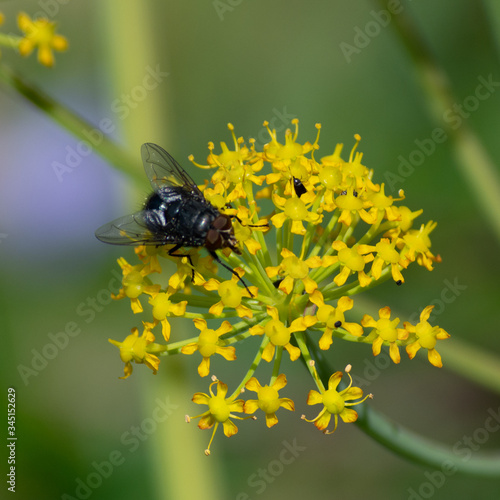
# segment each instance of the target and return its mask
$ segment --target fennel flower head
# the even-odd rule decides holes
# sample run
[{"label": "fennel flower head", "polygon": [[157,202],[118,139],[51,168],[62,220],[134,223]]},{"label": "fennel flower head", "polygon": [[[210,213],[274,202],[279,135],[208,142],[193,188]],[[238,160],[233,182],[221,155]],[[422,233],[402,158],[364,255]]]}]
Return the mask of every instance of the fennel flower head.
[{"label": "fennel flower head", "polygon": [[[218,263],[203,246],[172,250],[173,244],[140,246],[135,248],[135,263],[119,258],[123,276],[121,289],[113,298],[130,300],[132,311],[142,320],[123,341],[109,340],[118,347],[125,366],[124,378],[131,376],[133,363],[144,364],[155,374],[170,355],[198,356],[200,384],[209,376],[208,392],[196,392],[191,400],[207,409],[185,420],[198,419],[200,429],[213,429],[207,454],[219,424],[228,438],[239,431],[234,421],[263,417],[268,427],[276,426],[280,409],[294,411],[293,392],[288,386],[284,366],[294,366],[302,361],[311,383],[309,394],[300,395],[308,405],[321,405],[318,415],[303,419],[328,434],[336,429],[339,417],[344,422],[355,422],[358,416],[352,407],[370,397],[353,385],[348,362],[345,370],[331,373],[328,380],[319,378],[317,354],[335,347],[338,358],[341,342],[371,344],[374,357],[386,347],[393,362],[400,363],[400,349],[405,349],[411,360],[419,349],[427,350],[428,361],[438,368],[442,366],[436,343],[450,336],[442,329],[429,323],[432,305],[423,309],[418,323],[400,322],[387,306],[381,307],[377,317],[358,313],[355,296],[387,280],[403,286],[405,270],[414,263],[431,271],[440,258],[431,252],[430,234],[436,226],[435,222],[415,223],[422,212],[402,205],[404,194],[401,190],[395,198],[385,193],[384,184],[376,183],[373,170],[364,165],[362,153],[356,151],[361,139],[357,134],[348,158],[342,155],[343,145],[339,143],[324,156],[318,154],[320,128],[317,124],[314,143],[298,141],[298,120],[292,120],[294,130],[286,130],[282,143],[266,121],[269,143],[258,149],[254,140],[237,138],[232,125],[227,125],[232,136],[231,147],[222,142],[219,152],[211,142],[206,164],[197,163],[190,157],[195,166],[210,172],[211,180],[198,187],[205,198],[220,213],[229,216],[238,252],[225,248],[218,249]],[[241,381],[225,380],[224,373],[211,374],[211,356],[222,357],[227,363],[238,363],[238,354],[250,349],[252,360],[246,367]],[[170,319],[176,317],[193,322],[198,335],[190,338],[171,328]],[[348,383],[338,387],[345,373]]]}]

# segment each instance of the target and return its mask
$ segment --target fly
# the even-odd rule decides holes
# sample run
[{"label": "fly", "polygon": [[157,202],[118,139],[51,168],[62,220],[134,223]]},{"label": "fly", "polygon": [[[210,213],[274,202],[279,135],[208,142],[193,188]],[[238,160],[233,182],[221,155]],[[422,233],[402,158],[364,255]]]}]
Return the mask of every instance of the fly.
[{"label": "fly", "polygon": [[144,143],[141,148],[141,155],[146,173],[154,191],[147,199],[142,210],[119,218],[108,223],[96,230],[95,235],[102,242],[117,245],[174,245],[168,251],[168,255],[176,257],[187,257],[193,267],[190,254],[175,253],[182,248],[195,247],[205,247],[214,260],[220,264],[238,278],[252,296],[246,284],[236,271],[223,262],[215,251],[227,248],[241,255],[230,216],[222,213],[207,200],[194,181],[167,151],[154,143]]}]

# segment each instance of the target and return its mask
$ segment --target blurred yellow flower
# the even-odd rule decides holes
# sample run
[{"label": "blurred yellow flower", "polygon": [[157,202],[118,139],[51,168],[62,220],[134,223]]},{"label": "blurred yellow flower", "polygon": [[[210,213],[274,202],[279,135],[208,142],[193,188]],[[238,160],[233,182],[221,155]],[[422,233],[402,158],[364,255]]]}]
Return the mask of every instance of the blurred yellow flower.
[{"label": "blurred yellow flower", "polygon": [[19,44],[19,51],[22,56],[28,56],[33,51],[35,47],[38,47],[38,59],[41,64],[50,67],[54,65],[54,59],[53,50],[60,51],[65,51],[68,47],[68,40],[63,36],[55,33],[56,27],[56,23],[44,18],[33,20],[25,13],[22,12],[18,14],[18,25],[24,35]]}]

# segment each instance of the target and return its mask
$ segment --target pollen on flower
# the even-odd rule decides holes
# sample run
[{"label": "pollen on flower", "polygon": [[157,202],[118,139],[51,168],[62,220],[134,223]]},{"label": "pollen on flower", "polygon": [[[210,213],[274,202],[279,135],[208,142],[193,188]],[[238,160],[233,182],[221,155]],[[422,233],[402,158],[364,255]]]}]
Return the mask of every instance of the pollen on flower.
[{"label": "pollen on flower", "polygon": [[[441,327],[429,324],[432,306],[424,308],[416,325],[392,316],[390,306],[380,305],[377,318],[363,312],[357,295],[388,280],[402,285],[407,268],[416,263],[428,271],[442,259],[431,252],[431,234],[437,226],[433,220],[416,224],[423,211],[403,206],[404,192],[394,197],[385,194],[384,184],[378,184],[376,174],[359,150],[361,138],[357,133],[348,158],[342,157],[343,144],[328,146],[326,156],[318,157],[320,124],[310,141],[299,141],[299,122],[295,118],[282,137],[264,121],[270,140],[260,149],[257,141],[237,136],[234,124],[228,123],[229,142],[209,143],[206,161],[191,163],[210,175],[197,191],[191,185],[187,191],[196,194],[189,202],[211,214],[201,225],[199,243],[190,246],[158,245],[158,241],[136,248],[138,262],[131,264],[123,258],[118,260],[123,276],[120,291],[112,298],[129,300],[134,313],[143,315],[144,333],[140,337],[137,328],[123,342],[111,341],[119,350],[127,378],[132,372],[132,363],[145,365],[156,373],[160,360],[179,353],[198,357],[198,376],[207,378],[215,367],[222,372],[228,362],[244,364],[240,381],[231,376],[232,394],[227,385],[212,374],[207,393],[195,392],[192,403],[206,406],[206,411],[185,420],[199,419],[199,429],[214,429],[205,452],[208,456],[218,426],[228,438],[239,432],[235,420],[255,419],[260,412],[269,428],[277,426],[278,414],[293,415],[295,401],[280,394],[285,391],[295,398],[284,371],[294,369],[307,372],[316,388],[301,396],[310,405],[321,405],[315,418],[300,417],[328,435],[336,430],[339,419],[347,423],[355,422],[359,415],[352,407],[372,397],[353,385],[351,364],[322,381],[317,372],[328,373],[325,360],[334,352],[336,362],[341,359],[343,342],[371,345],[375,357],[387,346],[393,363],[399,363],[401,346],[411,360],[423,348],[434,366],[443,366],[437,344],[450,336]],[[152,216],[175,218],[179,207],[165,195],[162,206]],[[208,252],[203,242],[209,231],[211,236],[229,242]],[[162,344],[155,343],[155,332],[161,332]],[[345,375],[349,380],[347,387],[339,385]],[[288,363],[302,359],[305,363]]]}]

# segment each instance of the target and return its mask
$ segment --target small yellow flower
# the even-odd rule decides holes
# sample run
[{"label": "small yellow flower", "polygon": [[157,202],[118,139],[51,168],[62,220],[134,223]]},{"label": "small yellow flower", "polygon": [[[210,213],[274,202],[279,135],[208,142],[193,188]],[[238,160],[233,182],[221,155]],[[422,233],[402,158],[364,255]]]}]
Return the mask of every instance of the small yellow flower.
[{"label": "small yellow flower", "polygon": [[244,412],[248,414],[252,414],[258,409],[262,410],[266,416],[266,424],[269,428],[278,423],[278,419],[275,413],[281,407],[294,412],[294,404],[292,400],[288,398],[279,398],[278,391],[285,387],[287,383],[285,374],[280,374],[271,386],[266,385],[262,386],[255,377],[250,378],[245,385],[246,389],[257,393],[259,400],[247,400],[244,405]]},{"label": "small yellow flower", "polygon": [[432,327],[427,321],[434,306],[429,305],[420,313],[420,322],[414,326],[407,322],[404,323],[406,330],[411,333],[415,334],[416,340],[408,345],[406,348],[407,353],[412,360],[416,353],[421,347],[428,350],[428,359],[431,364],[437,367],[442,367],[441,355],[436,351],[435,346],[438,340],[443,340],[449,338],[450,336],[445,330],[437,326]]},{"label": "small yellow flower", "polygon": [[[307,405],[323,404],[324,406],[318,415],[313,420],[308,420],[303,416],[302,418],[308,422],[313,422],[315,426],[326,434],[330,434],[336,431],[339,416],[346,423],[351,423],[357,421],[358,415],[356,411],[347,407],[362,403],[368,398],[372,398],[371,393],[359,401],[349,403],[349,401],[363,397],[363,392],[361,388],[357,387],[352,387],[352,379],[349,372],[351,367],[348,365],[345,370],[349,377],[350,381],[349,386],[338,393],[337,388],[343,375],[340,371],[335,372],[330,378],[328,384],[328,389],[321,392],[312,389],[308,394]],[[326,431],[332,416],[334,416],[335,425],[332,431]]]},{"label": "small yellow flower", "polygon": [[364,287],[371,283],[371,279],[364,271],[365,264],[372,261],[374,257],[367,245],[356,245],[350,249],[343,241],[337,240],[332,243],[332,248],[338,251],[336,256],[327,256],[323,258],[323,267],[328,267],[336,263],[341,264],[341,272],[333,279],[334,283],[338,286],[344,285],[351,273],[357,273],[360,285]]},{"label": "small yellow flower", "polygon": [[278,274],[285,277],[279,284],[279,289],[287,294],[291,294],[295,281],[303,283],[306,293],[312,293],[318,286],[316,282],[309,277],[310,269],[321,267],[321,258],[317,256],[312,257],[304,261],[298,258],[293,252],[284,247],[281,252],[282,260],[279,266],[267,267],[266,270],[268,277],[273,278]]},{"label": "small yellow flower", "polygon": [[352,187],[342,192],[334,200],[336,206],[341,210],[341,214],[338,220],[349,227],[352,221],[352,217],[358,215],[368,224],[374,224],[377,218],[377,214],[371,215],[366,209],[372,206],[372,203],[365,197],[363,192],[359,193]]},{"label": "small yellow flower", "polygon": [[120,342],[110,339],[108,341],[120,349],[120,356],[125,365],[124,372],[124,376],[118,378],[125,379],[131,375],[133,369],[131,362],[133,361],[139,364],[144,364],[154,371],[152,372],[156,374],[160,363],[160,359],[149,351],[155,351],[157,345],[153,343],[155,338],[152,332],[145,326],[143,333],[139,338],[138,328],[131,329],[132,334],[126,337],[124,341]]},{"label": "small yellow flower", "polygon": [[209,145],[210,154],[208,158],[208,166],[202,165],[195,163],[192,155],[190,159],[194,164],[201,168],[210,168],[215,166],[219,167],[212,177],[212,183],[215,185],[221,184],[228,193],[225,197],[226,203],[231,202],[239,198],[243,199],[247,197],[247,192],[249,182],[261,186],[265,176],[258,176],[254,174],[263,168],[263,160],[255,158],[255,150],[250,151],[244,144],[243,138],[236,138],[233,125],[229,122],[228,127],[232,136],[234,144],[234,151],[230,150],[224,142],[220,142],[222,153],[218,155],[213,154],[214,145],[211,141]]},{"label": "small yellow flower", "polygon": [[311,191],[300,197],[294,196],[287,198],[283,198],[277,194],[273,194],[272,199],[277,208],[283,211],[271,217],[271,221],[276,228],[281,228],[286,220],[292,220],[291,231],[294,234],[303,235],[307,232],[302,221],[318,224],[322,221],[322,214],[307,210],[310,208],[316,197],[315,193]]},{"label": "small yellow flower", "polygon": [[337,208],[334,199],[334,193],[340,188],[342,181],[342,175],[340,167],[333,165],[320,165],[319,168],[318,179],[324,191],[324,199],[321,205],[324,210],[328,212],[331,212]]},{"label": "small yellow flower", "polygon": [[189,290],[191,284],[202,286],[205,281],[203,277],[203,271],[206,270],[212,272],[216,272],[217,268],[211,256],[200,257],[200,255],[197,249],[190,249],[186,253],[189,257],[186,256],[180,257],[171,256],[167,254],[165,256],[173,261],[177,267],[177,271],[170,276],[168,286],[176,290],[183,289],[185,291]]},{"label": "small yellow flower", "polygon": [[[222,313],[225,307],[235,309],[239,317],[245,317],[252,318],[253,314],[252,310],[246,306],[242,304],[242,297],[251,297],[250,293],[255,297],[258,292],[258,288],[254,286],[250,286],[248,290],[239,286],[239,276],[233,275],[230,280],[221,282],[217,279],[213,278],[204,283],[204,288],[209,291],[216,290],[221,299],[220,301],[210,307],[209,313],[218,316]],[[240,268],[236,268],[235,271],[240,277],[244,277],[244,271]]]},{"label": "small yellow flower", "polygon": [[171,295],[176,291],[169,288],[166,293],[152,293],[149,302],[153,307],[152,313],[155,321],[155,327],[159,321],[162,325],[162,334],[165,340],[168,341],[170,337],[171,327],[167,318],[172,315],[179,316],[184,315],[188,301],[183,301],[176,303],[174,303],[169,300]]},{"label": "small yellow flower", "polygon": [[363,328],[358,323],[345,322],[344,312],[353,308],[353,300],[347,296],[342,297],[338,300],[336,308],[324,303],[323,295],[317,289],[310,297],[310,301],[318,307],[316,314],[317,321],[326,325],[324,332],[319,342],[320,349],[327,350],[332,343],[332,335],[334,329],[343,328],[349,332],[352,336],[360,337],[363,333]]},{"label": "small yellow flower", "polygon": [[216,330],[207,328],[207,322],[203,319],[194,319],[194,324],[201,332],[197,342],[190,343],[181,348],[181,352],[188,355],[192,354],[196,351],[199,351],[203,359],[198,368],[198,372],[201,377],[208,376],[210,369],[210,357],[214,354],[219,354],[227,360],[236,360],[235,348],[231,346],[224,346],[224,342],[219,339],[220,336],[232,330],[232,326],[228,321],[224,321],[220,327]]},{"label": "small yellow flower", "polygon": [[[227,385],[220,381],[215,380],[209,387],[210,396],[204,393],[195,393],[192,399],[194,403],[208,405],[209,409],[205,412],[194,417],[185,417],[188,422],[192,419],[200,418],[198,426],[201,429],[210,429],[215,425],[209,444],[205,452],[206,456],[210,455],[210,446],[216,431],[220,423],[222,423],[224,434],[228,437],[235,435],[238,431],[237,427],[229,418],[246,419],[235,415],[231,412],[243,413],[244,401],[240,399],[234,401],[234,397],[226,398],[228,389]],[[217,383],[217,395],[212,394],[212,386]]]},{"label": "small yellow flower", "polygon": [[39,62],[49,67],[53,66],[54,62],[53,49],[59,51],[65,51],[68,47],[68,42],[66,38],[55,33],[56,23],[52,22],[44,18],[37,19],[33,21],[26,13],[21,12],[18,16],[18,27],[24,32],[25,36],[20,42],[19,47],[19,51],[22,56],[30,55],[35,47],[39,46],[38,55]]},{"label": "small yellow flower", "polygon": [[412,262],[416,260],[418,264],[425,267],[429,270],[433,270],[432,261],[440,261],[440,256],[434,256],[430,251],[431,242],[429,236],[430,233],[434,230],[438,223],[430,221],[426,224],[422,224],[419,230],[409,230],[407,234],[403,238],[405,245],[403,252],[403,255]]},{"label": "small yellow flower", "polygon": [[382,220],[383,215],[390,221],[394,221],[399,220],[400,216],[399,212],[393,204],[394,201],[398,201],[404,199],[404,196],[397,198],[385,195],[385,185],[382,183],[379,191],[368,191],[365,198],[372,204],[372,211],[376,217],[376,220]]},{"label": "small yellow flower", "polygon": [[276,163],[281,162],[290,164],[291,160],[304,155],[313,150],[316,149],[319,136],[320,127],[318,124],[316,127],[318,131],[315,143],[312,144],[307,142],[303,145],[296,142],[298,135],[298,129],[299,119],[293,119],[291,123],[295,125],[295,132],[292,134],[291,130],[286,130],[285,135],[285,144],[283,145],[277,141],[276,131],[269,128],[269,124],[266,120],[263,125],[266,127],[271,138],[271,142],[264,146],[264,153],[266,161],[272,162],[276,167]]},{"label": "small yellow flower", "polygon": [[277,309],[273,307],[267,307],[268,314],[272,318],[263,325],[256,325],[250,328],[251,335],[261,335],[265,334],[269,339],[269,343],[265,347],[261,358],[269,362],[273,359],[276,347],[284,347],[288,352],[292,361],[297,360],[301,353],[300,349],[290,343],[292,332],[303,331],[314,324],[317,320],[312,316],[303,316],[294,320],[288,328],[279,318],[279,314]]},{"label": "small yellow flower", "polygon": [[400,321],[398,317],[390,321],[391,311],[389,307],[384,307],[379,310],[379,320],[375,320],[370,316],[365,314],[361,322],[361,323],[365,328],[369,327],[373,328],[369,335],[370,338],[374,338],[372,345],[372,350],[375,357],[381,353],[381,347],[384,342],[388,342],[390,346],[390,356],[394,363],[400,363],[400,355],[398,346],[396,342],[398,340],[405,340],[408,336],[408,331],[405,329],[396,328]]},{"label": "small yellow flower", "polygon": [[154,284],[147,278],[147,272],[144,265],[140,264],[135,266],[130,265],[124,258],[119,258],[118,263],[122,270],[123,275],[122,282],[122,287],[116,295],[112,295],[113,299],[118,300],[127,297],[131,300],[131,307],[134,313],[139,313],[143,311],[143,308],[139,298],[143,293],[151,295],[156,294],[160,291],[161,287],[160,285]]},{"label": "small yellow flower", "polygon": [[161,273],[162,269],[158,258],[162,253],[164,251],[162,247],[158,247],[149,245],[142,245],[134,248],[135,253],[144,265],[144,273],[147,275],[154,273]]},{"label": "small yellow flower", "polygon": [[[354,137],[356,141],[355,144],[351,150],[348,161],[342,161],[338,164],[338,157],[340,155],[343,145],[341,144],[336,147],[333,157],[330,157],[333,162],[341,167],[344,189],[347,186],[354,186],[358,189],[361,189],[365,187],[371,190],[377,190],[371,179],[372,172],[366,166],[361,163],[364,154],[360,152],[355,152],[361,140],[361,136],[355,133]],[[321,160],[325,162],[325,157]]]},{"label": "small yellow flower", "polygon": [[396,282],[404,283],[404,278],[401,272],[402,268],[407,268],[410,263],[408,259],[402,257],[400,253],[395,248],[398,239],[394,239],[391,243],[388,238],[383,238],[374,246],[360,245],[377,253],[372,265],[371,270],[372,277],[377,281],[380,277],[383,269],[386,265],[390,265],[393,279]]},{"label": "small yellow flower", "polygon": [[423,213],[423,209],[418,210],[413,212],[407,207],[405,206],[393,207],[396,208],[399,216],[399,220],[398,224],[400,231],[406,232],[410,230],[413,224],[414,219]]},{"label": "small yellow flower", "polygon": [[235,210],[233,224],[236,239],[242,244],[243,244],[251,255],[256,255],[258,251],[262,248],[261,244],[253,238],[253,231],[265,232],[269,230],[269,226],[266,219],[262,219],[255,222],[249,209],[243,206],[239,206],[237,210]]}]

